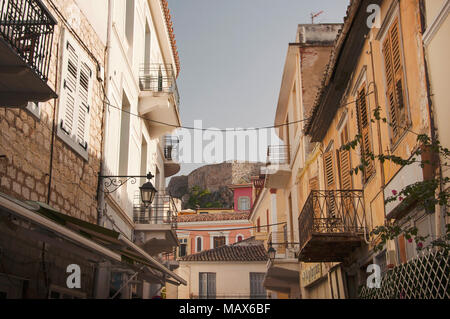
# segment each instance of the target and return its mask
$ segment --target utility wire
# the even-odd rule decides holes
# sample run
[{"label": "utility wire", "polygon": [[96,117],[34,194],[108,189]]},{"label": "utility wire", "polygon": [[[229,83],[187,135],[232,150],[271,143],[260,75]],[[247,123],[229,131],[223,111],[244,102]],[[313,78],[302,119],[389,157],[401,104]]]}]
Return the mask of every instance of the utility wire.
[{"label": "utility wire", "polygon": [[123,109],[108,102],[109,101],[104,101],[107,105],[120,111],[128,114],[142,119],[146,121],[152,122],[166,126],[191,130],[212,131],[220,132],[243,131],[258,130],[276,128],[304,122],[309,120],[310,118],[297,121],[282,124],[278,125],[268,126],[253,128],[236,128],[224,129],[204,128],[185,126],[172,124],[155,120],[150,119]]},{"label": "utility wire", "polygon": [[211,232],[209,231],[218,231],[216,232],[225,231],[240,230],[251,229],[268,227],[273,226],[282,225],[286,224],[286,222],[282,222],[282,223],[273,224],[256,226],[248,227],[237,228],[221,229],[194,229],[180,228],[176,228],[177,232],[178,230],[185,231],[196,231],[200,232],[205,231]]},{"label": "utility wire", "polygon": [[[104,100],[104,103],[111,107],[120,111],[128,114],[142,119],[145,121],[156,123],[161,125],[166,126],[183,129],[193,130],[208,131],[222,132],[243,131],[247,131],[269,129],[278,128],[308,121],[312,118],[309,118],[277,125],[267,126],[252,128],[236,128],[224,129],[204,128],[192,127],[188,126],[178,125],[168,123],[150,119],[145,117],[138,114],[133,113],[130,111],[123,110],[122,108],[112,104],[108,100]],[[357,102],[359,100],[355,100],[339,105],[341,107],[352,104]],[[364,96],[369,96],[375,92],[371,91]],[[105,97],[107,99],[106,94]]]}]

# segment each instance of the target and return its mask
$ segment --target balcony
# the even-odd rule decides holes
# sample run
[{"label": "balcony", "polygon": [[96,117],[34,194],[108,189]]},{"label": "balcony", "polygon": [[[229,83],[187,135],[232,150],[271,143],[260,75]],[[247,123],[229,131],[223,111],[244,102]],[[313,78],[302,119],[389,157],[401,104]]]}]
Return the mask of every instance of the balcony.
[{"label": "balcony", "polygon": [[[139,114],[149,119],[147,122],[151,135],[156,136],[160,136],[169,133],[180,125],[179,110],[179,104],[180,100],[176,80],[176,75],[171,64],[149,64],[147,65],[142,65],[139,72],[139,86],[141,91],[139,98]],[[170,125],[163,125],[166,123]]]},{"label": "balcony", "polygon": [[45,6],[38,0],[0,0],[0,106],[23,107],[27,105],[29,101],[36,102],[43,102],[58,96],[47,84],[51,59],[54,28],[57,23]]},{"label": "balcony", "polygon": [[156,255],[160,253],[169,253],[173,251],[174,247],[178,246],[178,240],[176,234],[176,230],[177,224],[176,219],[178,212],[172,197],[164,194],[159,193],[155,197],[151,207],[144,207],[139,195],[135,195],[134,206],[134,214],[133,218],[135,225],[135,233],[137,242],[145,251],[151,255]]},{"label": "balcony", "polygon": [[275,259],[269,261],[263,284],[266,289],[282,293],[286,293],[294,296],[298,290],[299,276],[299,270],[298,261],[295,257],[293,250],[293,244],[289,238],[289,235],[286,228],[282,231],[273,231],[269,236],[268,242],[272,244],[272,248],[276,249],[276,254]]},{"label": "balcony", "polygon": [[176,174],[180,171],[180,164],[178,163],[179,147],[179,138],[174,136],[165,136],[164,141],[164,168],[165,178],[170,177]]},{"label": "balcony", "polygon": [[331,190],[329,191],[312,191],[307,200],[299,217],[299,261],[306,262],[343,262],[356,248],[360,246],[364,240],[364,235],[367,230],[367,222],[362,191],[358,190]]},{"label": "balcony", "polygon": [[267,166],[262,169],[261,173],[267,175],[266,182],[266,188],[274,188],[276,189],[285,187],[289,181],[291,177],[290,158],[290,145],[277,145],[275,146],[269,146],[267,152]]}]

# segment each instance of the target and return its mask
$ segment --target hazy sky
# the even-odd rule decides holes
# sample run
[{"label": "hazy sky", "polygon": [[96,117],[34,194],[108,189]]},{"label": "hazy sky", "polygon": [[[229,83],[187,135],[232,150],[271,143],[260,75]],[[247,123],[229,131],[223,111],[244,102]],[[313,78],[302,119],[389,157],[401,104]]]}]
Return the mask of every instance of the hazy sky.
[{"label": "hazy sky", "polygon": [[[298,23],[311,23],[310,13],[324,11],[314,22],[319,23],[342,23],[349,0],[173,0],[169,0],[169,7],[171,11],[181,64],[181,70],[178,80],[178,85],[181,98],[180,111],[183,125],[193,126],[194,120],[203,120],[203,127],[231,128],[236,127],[253,127],[273,125],[283,69],[289,41],[294,43]],[[186,174],[201,165],[195,164],[182,164],[180,174]]]}]

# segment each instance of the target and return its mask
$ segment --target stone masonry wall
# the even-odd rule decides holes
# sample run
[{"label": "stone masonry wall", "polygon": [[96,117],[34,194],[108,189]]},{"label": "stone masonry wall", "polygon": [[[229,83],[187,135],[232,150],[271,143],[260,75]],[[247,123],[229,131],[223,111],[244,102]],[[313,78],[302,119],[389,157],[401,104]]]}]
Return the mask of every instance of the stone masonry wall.
[{"label": "stone masonry wall", "polygon": [[[20,199],[47,202],[50,168],[50,159],[52,140],[52,124],[58,105],[58,99],[40,103],[41,111],[39,120],[26,110],[0,107],[0,155],[5,156],[0,158],[0,191]],[[69,215],[91,222],[96,224],[97,214],[96,192],[97,188],[97,174],[100,168],[102,131],[103,97],[102,83],[98,81],[94,69],[93,84],[93,91],[91,103],[90,122],[89,156],[87,161],[82,158],[55,134],[49,204],[58,210]],[[98,64],[104,66],[104,57],[105,47],[89,23],[73,0],[53,1],[73,31],[90,51],[91,57],[94,67]],[[60,44],[62,27],[67,28],[61,17],[48,0],[43,3],[58,21],[54,34],[48,85],[59,94],[59,88],[61,64],[61,53]]]}]

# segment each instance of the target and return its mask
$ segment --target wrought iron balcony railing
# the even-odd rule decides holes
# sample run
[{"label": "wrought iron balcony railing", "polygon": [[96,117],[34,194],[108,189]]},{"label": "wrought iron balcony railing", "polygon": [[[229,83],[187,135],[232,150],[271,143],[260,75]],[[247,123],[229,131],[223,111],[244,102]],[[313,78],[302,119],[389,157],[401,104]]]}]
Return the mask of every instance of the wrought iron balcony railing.
[{"label": "wrought iron balcony railing", "polygon": [[139,81],[140,89],[143,91],[162,92],[174,94],[173,95],[177,107],[179,107],[179,96],[178,89],[176,81],[175,73],[171,64],[146,64],[141,66],[140,70]]},{"label": "wrought iron balcony railing", "polygon": [[135,224],[154,225],[171,225],[174,230],[177,226],[177,219],[178,211],[174,201],[172,197],[163,193],[158,193],[155,197],[150,207],[146,207],[143,205],[139,195],[135,195],[134,206],[134,220]]},{"label": "wrought iron balcony railing", "polygon": [[277,145],[273,146],[269,146],[267,152],[267,163],[270,164],[277,164],[281,165],[284,164],[289,164],[290,160],[290,146],[288,145]]},{"label": "wrought iron balcony railing", "polygon": [[330,190],[328,191],[311,191],[307,200],[299,217],[299,240],[300,250],[302,250],[314,234],[345,235],[358,235],[363,234],[367,225],[366,215],[364,207],[363,192],[360,190]]},{"label": "wrought iron balcony railing", "polygon": [[178,154],[179,148],[179,138],[174,136],[165,136],[164,141],[164,156],[166,160],[171,161],[177,161],[179,153]]},{"label": "wrought iron balcony railing", "polygon": [[54,28],[57,22],[40,0],[0,0],[0,36],[7,42],[29,67],[35,71],[43,81],[47,82],[51,56]]}]

